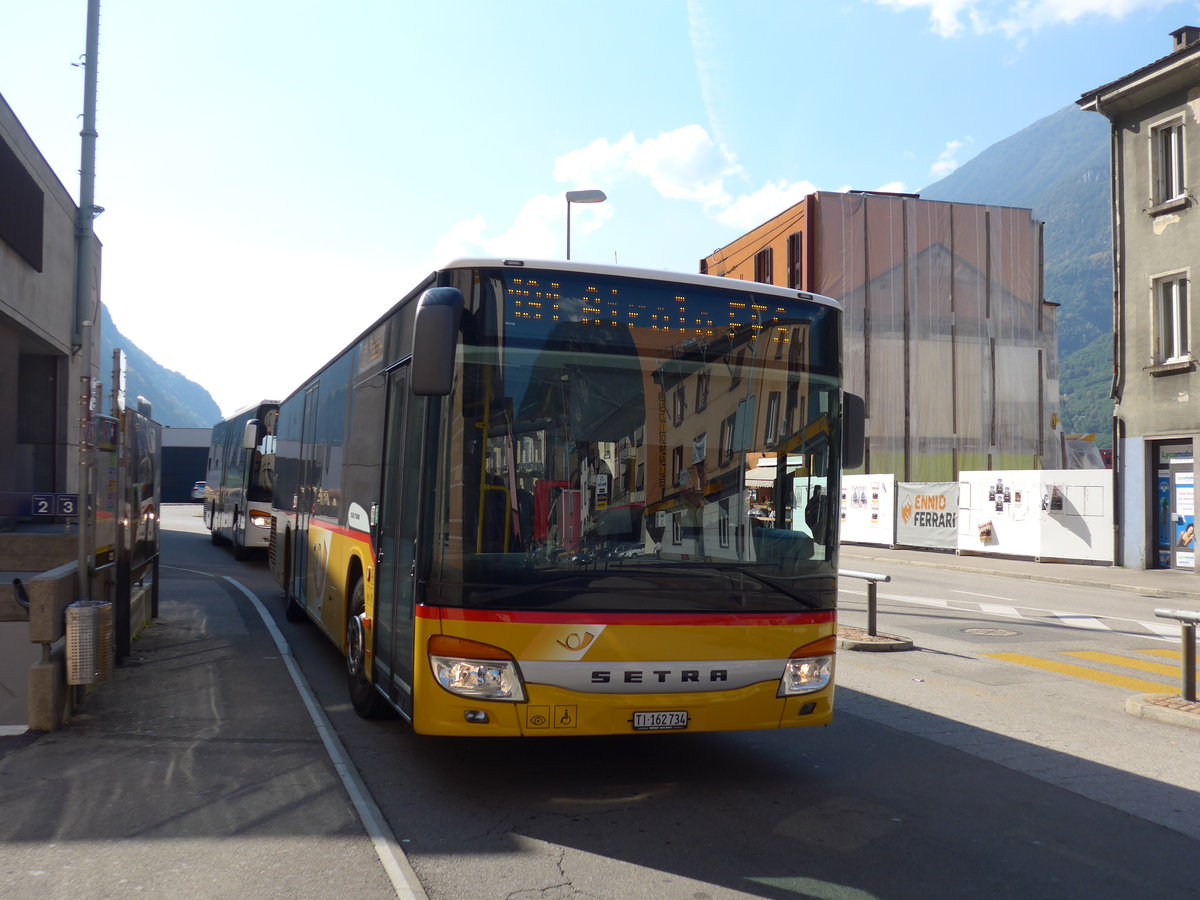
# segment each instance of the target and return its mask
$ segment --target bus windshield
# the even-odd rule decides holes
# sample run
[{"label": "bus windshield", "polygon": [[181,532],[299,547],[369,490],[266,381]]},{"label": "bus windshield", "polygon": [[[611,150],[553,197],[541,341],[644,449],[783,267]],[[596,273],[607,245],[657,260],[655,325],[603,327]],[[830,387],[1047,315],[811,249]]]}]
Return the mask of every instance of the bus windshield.
[{"label": "bus windshield", "polygon": [[774,291],[731,290],[634,278],[514,269],[484,272],[460,348],[461,378],[449,401],[463,424],[442,437],[450,457],[441,481],[432,599],[441,604],[501,609],[648,611],[789,611],[834,608],[835,596],[840,397],[840,339],[837,308]]}]

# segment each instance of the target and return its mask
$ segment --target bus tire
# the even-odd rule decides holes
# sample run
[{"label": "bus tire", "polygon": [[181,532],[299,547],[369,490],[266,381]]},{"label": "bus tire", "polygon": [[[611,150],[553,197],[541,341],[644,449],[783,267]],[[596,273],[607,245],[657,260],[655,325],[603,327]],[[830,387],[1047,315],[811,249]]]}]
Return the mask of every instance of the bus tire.
[{"label": "bus tire", "polygon": [[358,577],[353,585],[346,624],[346,660],[349,690],[353,708],[360,717],[367,719],[382,718],[389,708],[384,698],[365,675],[366,637],[361,618],[365,612],[365,590],[362,578]]}]

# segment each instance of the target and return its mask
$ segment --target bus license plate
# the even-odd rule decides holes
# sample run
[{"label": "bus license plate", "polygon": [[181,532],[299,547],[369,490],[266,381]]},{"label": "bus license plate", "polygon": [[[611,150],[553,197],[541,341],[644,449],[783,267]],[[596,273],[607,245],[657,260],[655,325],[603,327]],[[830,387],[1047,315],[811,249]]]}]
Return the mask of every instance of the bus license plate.
[{"label": "bus license plate", "polygon": [[654,711],[652,712],[634,712],[633,717],[633,730],[671,730],[686,729],[688,724],[688,711]]}]

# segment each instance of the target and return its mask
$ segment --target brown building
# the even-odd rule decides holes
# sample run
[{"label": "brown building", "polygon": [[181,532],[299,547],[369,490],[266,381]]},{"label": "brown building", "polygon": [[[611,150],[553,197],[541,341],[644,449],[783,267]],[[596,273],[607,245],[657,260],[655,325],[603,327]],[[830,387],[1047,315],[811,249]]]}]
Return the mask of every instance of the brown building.
[{"label": "brown building", "polygon": [[863,395],[867,405],[867,447],[863,472],[893,474],[902,481],[953,481],[964,470],[1059,468],[1061,455],[1057,425],[1058,377],[1055,306],[1042,298],[1042,226],[1027,209],[920,200],[916,195],[817,192],[699,262],[701,273],[770,283],[839,299],[846,311],[843,344],[846,390]]}]

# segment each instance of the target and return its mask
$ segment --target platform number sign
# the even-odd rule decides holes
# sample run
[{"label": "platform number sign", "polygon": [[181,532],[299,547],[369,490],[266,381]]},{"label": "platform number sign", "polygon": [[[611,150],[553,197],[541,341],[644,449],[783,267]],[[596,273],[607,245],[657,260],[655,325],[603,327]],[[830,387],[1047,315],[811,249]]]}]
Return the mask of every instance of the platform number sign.
[{"label": "platform number sign", "polygon": [[37,516],[74,517],[78,515],[78,494],[32,494],[31,499],[31,514]]}]

